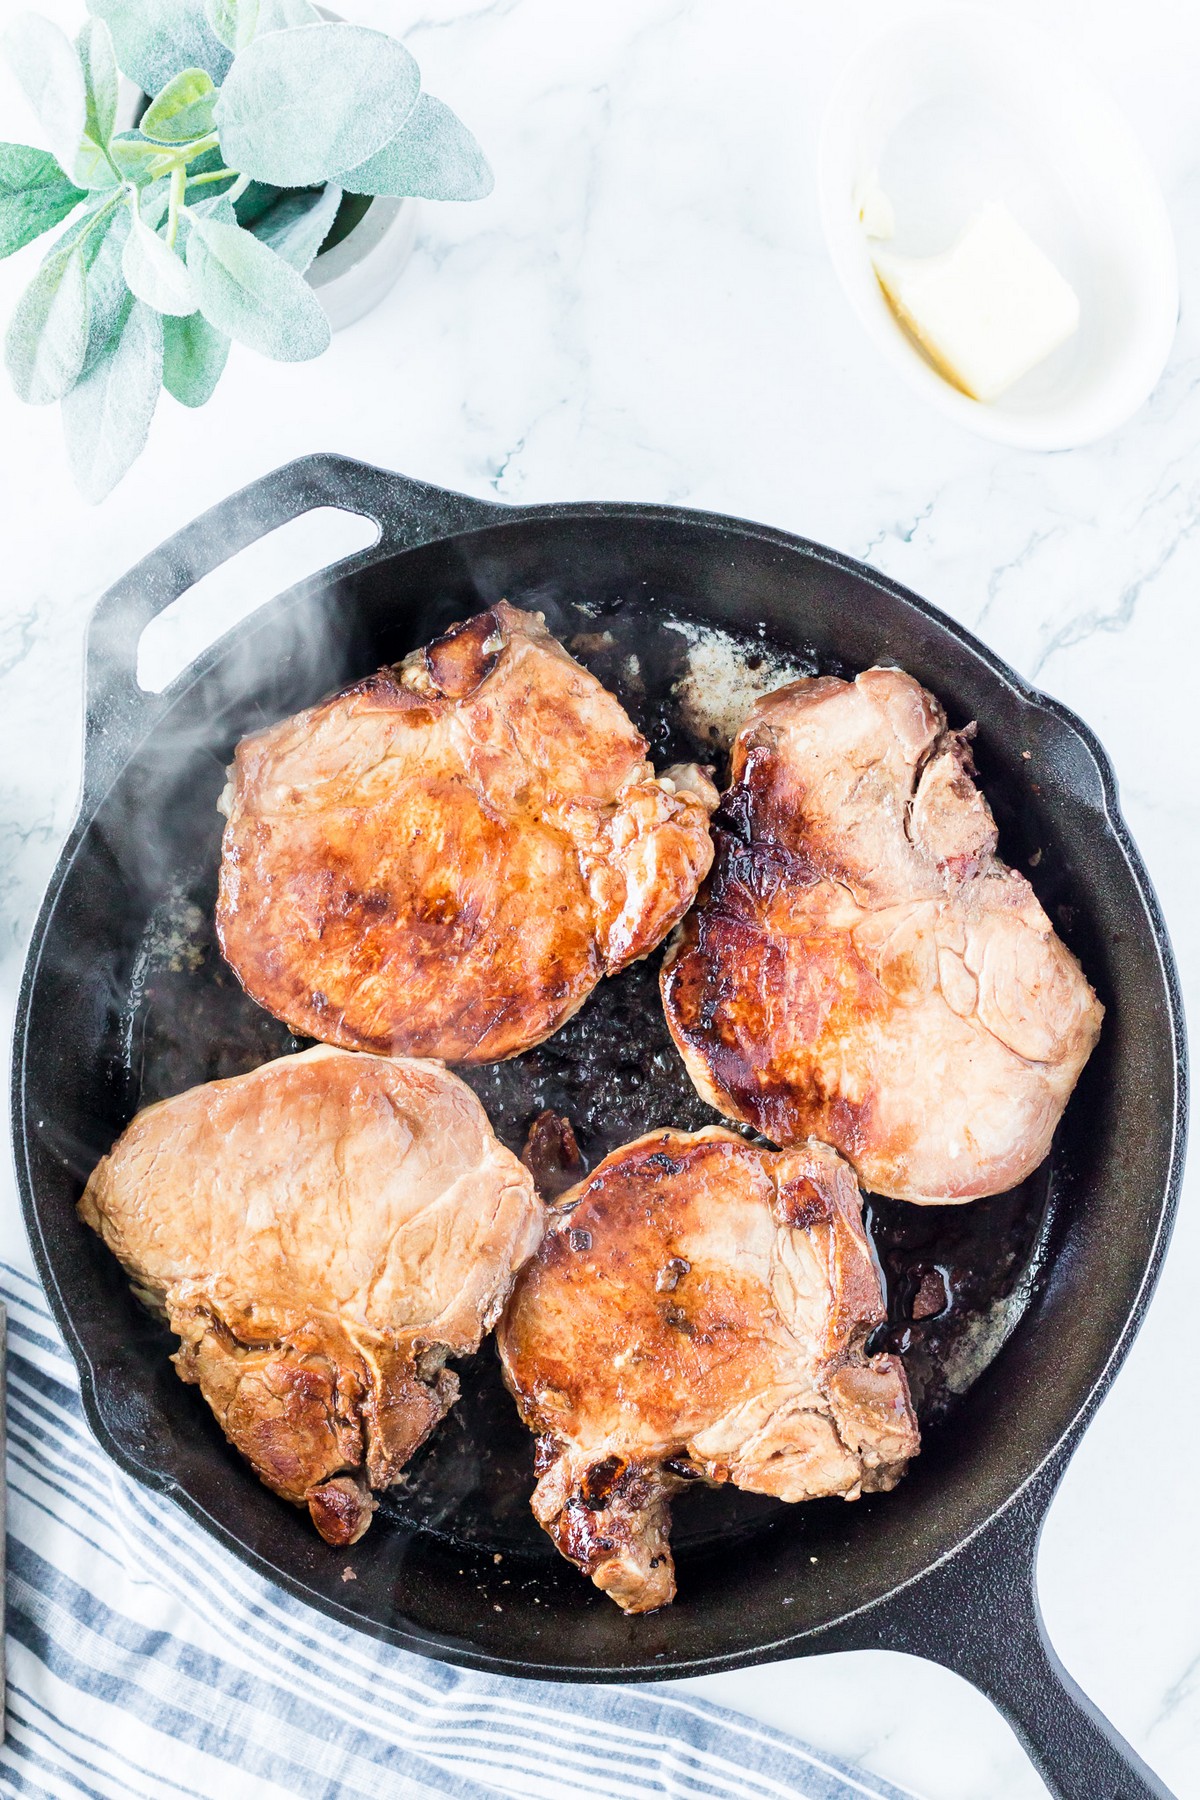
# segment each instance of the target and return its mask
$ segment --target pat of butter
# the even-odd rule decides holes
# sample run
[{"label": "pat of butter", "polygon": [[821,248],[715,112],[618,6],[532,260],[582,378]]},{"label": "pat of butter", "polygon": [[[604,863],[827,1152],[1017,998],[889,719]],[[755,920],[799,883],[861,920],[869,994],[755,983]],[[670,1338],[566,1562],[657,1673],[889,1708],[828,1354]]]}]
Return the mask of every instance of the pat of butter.
[{"label": "pat of butter", "polygon": [[930,257],[908,257],[880,249],[872,257],[878,279],[893,310],[944,375],[973,399],[992,401],[1064,343],[1079,327],[1079,302],[1072,288],[1002,204],[984,207],[949,251]]}]

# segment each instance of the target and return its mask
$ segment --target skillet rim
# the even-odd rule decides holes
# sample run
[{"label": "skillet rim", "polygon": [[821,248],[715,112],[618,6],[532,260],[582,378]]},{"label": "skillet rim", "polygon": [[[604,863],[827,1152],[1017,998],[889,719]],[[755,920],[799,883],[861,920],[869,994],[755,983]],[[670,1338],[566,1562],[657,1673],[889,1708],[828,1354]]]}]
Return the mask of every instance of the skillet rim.
[{"label": "skillet rim", "polygon": [[[1054,1486],[1044,1478],[1061,1471],[1131,1348],[1157,1284],[1178,1206],[1185,1159],[1188,1106],[1186,1026],[1177,964],[1154,887],[1121,811],[1117,779],[1109,756],[1090,727],[1065,704],[1036,688],[965,627],[917,594],[854,557],[775,527],[701,509],[636,502],[567,502],[511,507],[452,493],[342,456],[303,457],[263,479],[274,484],[311,472],[338,481],[361,474],[465,506],[469,522],[403,543],[383,526],[377,542],[262,601],[253,613],[194,659],[160,695],[142,695],[144,717],[120,752],[119,765],[102,786],[89,786],[89,761],[95,757],[94,722],[86,701],[79,803],[37,914],[22,971],[14,1023],[11,1083],[12,1145],[22,1212],[34,1260],[53,1314],[79,1373],[81,1405],[91,1431],[118,1467],[141,1485],[171,1498],[241,1563],[345,1627],[384,1639],[406,1650],[488,1672],[544,1679],[649,1680],[697,1675],[824,1649],[830,1632],[878,1613],[967,1550],[1041,1484],[1046,1505]],[[1098,775],[1105,835],[1123,858],[1143,907],[1159,967],[1173,1053],[1169,1080],[1173,1083],[1170,1146],[1152,1240],[1125,1320],[1058,1437],[991,1512],[912,1575],[883,1592],[817,1625],[742,1649],[694,1657],[604,1664],[551,1663],[501,1656],[409,1624],[405,1629],[362,1618],[259,1555],[209,1513],[168,1474],[140,1463],[110,1431],[98,1396],[95,1369],[60,1290],[53,1261],[43,1238],[28,1156],[26,1065],[30,1050],[30,1017],[41,961],[62,889],[88,829],[128,764],[185,694],[239,645],[270,625],[272,617],[338,581],[411,552],[541,521],[566,524],[597,519],[698,528],[741,542],[756,540],[871,585],[893,605],[914,611],[942,635],[952,638],[1026,709],[1048,715],[1081,743]],[[144,558],[97,601],[92,622],[160,563],[176,539],[172,537]],[[372,506],[336,493],[312,500],[372,515]],[[84,660],[85,694],[90,688],[94,651],[90,636]],[[229,500],[205,513],[184,530],[202,529]],[[255,492],[253,487],[229,498],[235,502]]]}]

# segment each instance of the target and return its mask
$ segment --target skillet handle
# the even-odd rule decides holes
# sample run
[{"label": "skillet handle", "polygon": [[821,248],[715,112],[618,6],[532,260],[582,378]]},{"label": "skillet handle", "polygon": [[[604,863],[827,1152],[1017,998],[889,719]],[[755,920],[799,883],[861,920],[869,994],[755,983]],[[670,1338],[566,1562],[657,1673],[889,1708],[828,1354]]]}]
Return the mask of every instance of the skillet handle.
[{"label": "skillet handle", "polygon": [[87,633],[84,795],[99,797],[172,699],[172,690],[156,695],[141,689],[136,676],[138,643],[148,623],[204,576],[277,527],[309,511],[330,505],[372,518],[380,528],[379,543],[334,565],[342,575],[384,553],[403,550],[488,523],[507,509],[337,455],[318,454],[299,459],[273,471],[217,504],[154,550],[103,595],[93,613]]},{"label": "skillet handle", "polygon": [[856,1632],[855,1647],[881,1647],[913,1653],[940,1663],[964,1677],[988,1697],[1013,1727],[1055,1800],[1174,1800],[1169,1790],[1091,1702],[1061,1664],[1049,1640],[1041,1614],[1036,1585],[1037,1548],[1045,1514],[1063,1469],[1040,1477],[966,1548],[882,1608],[876,1633]]}]

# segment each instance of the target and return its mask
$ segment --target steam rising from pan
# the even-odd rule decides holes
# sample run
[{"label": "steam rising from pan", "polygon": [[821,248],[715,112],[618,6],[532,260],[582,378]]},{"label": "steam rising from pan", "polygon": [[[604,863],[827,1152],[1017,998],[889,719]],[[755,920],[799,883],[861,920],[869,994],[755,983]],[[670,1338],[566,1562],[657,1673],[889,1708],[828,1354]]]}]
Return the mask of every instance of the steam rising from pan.
[{"label": "steam rising from pan", "polygon": [[272,596],[376,542],[379,534],[375,521],[341,508],[327,505],[286,522],[204,574],[147,625],[137,647],[137,681],[146,692],[161,693],[222,636],[244,622]]}]

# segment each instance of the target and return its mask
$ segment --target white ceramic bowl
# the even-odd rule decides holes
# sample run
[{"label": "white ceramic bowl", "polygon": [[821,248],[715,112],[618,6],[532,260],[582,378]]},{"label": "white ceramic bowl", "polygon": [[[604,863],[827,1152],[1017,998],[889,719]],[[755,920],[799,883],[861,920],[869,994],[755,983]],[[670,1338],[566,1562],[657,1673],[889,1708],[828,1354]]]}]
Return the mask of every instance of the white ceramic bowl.
[{"label": "white ceramic bowl", "polygon": [[[917,392],[946,415],[975,432],[1012,445],[1051,451],[1090,442],[1117,428],[1146,401],[1163,371],[1176,330],[1179,302],[1175,245],[1163,197],[1146,156],[1114,104],[1052,38],[1019,20],[975,7],[945,6],[890,29],[858,51],[837,81],[823,124],[819,168],[821,215],[827,246],[844,292],[878,349]],[[961,393],[937,373],[896,320],[878,285],[858,209],[858,197],[875,174],[895,205],[898,228],[891,247],[918,255],[947,248],[972,212],[991,200],[1003,200],[1077,290],[1081,305],[1080,330],[1070,342],[996,401],[985,405]]]}]

